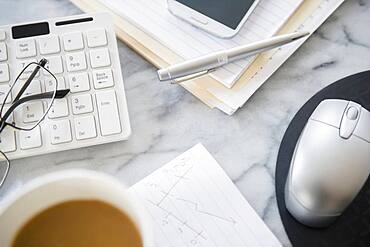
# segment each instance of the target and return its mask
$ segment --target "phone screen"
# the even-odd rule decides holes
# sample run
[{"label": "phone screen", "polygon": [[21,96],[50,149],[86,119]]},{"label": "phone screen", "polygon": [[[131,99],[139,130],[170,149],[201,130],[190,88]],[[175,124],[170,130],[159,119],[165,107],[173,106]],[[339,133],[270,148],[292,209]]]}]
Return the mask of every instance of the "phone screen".
[{"label": "phone screen", "polygon": [[217,21],[235,30],[243,18],[255,1],[256,0],[176,0],[179,2]]}]

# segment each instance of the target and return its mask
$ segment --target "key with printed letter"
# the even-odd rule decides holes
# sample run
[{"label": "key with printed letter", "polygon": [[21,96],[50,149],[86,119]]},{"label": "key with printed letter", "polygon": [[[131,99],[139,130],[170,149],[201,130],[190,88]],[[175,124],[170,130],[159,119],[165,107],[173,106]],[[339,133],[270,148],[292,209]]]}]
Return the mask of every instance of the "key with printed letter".
[{"label": "key with printed letter", "polygon": [[51,122],[49,126],[50,131],[51,143],[53,144],[57,144],[64,143],[72,141],[71,130],[70,123],[68,119],[64,120],[55,121]]},{"label": "key with printed letter", "polygon": [[109,91],[100,92],[96,93],[96,98],[99,117],[100,126],[102,134],[103,135],[109,135],[119,133],[121,132],[121,127],[119,119],[120,119],[118,110],[117,105],[116,96],[114,91],[111,90]]},{"label": "key with printed letter", "polygon": [[85,54],[84,52],[75,52],[77,53],[73,53],[66,55],[66,62],[67,70],[72,72],[75,71],[85,70],[87,67],[86,61]]},{"label": "key with printed letter", "polygon": [[83,117],[75,118],[75,126],[76,136],[77,140],[81,140],[86,139],[93,138],[97,136],[96,132],[95,121],[93,116],[87,116]]},{"label": "key with printed letter", "polygon": [[71,97],[72,105],[72,110],[73,114],[79,114],[88,113],[93,111],[93,106],[91,96],[90,94],[81,94],[83,95],[78,95]]}]

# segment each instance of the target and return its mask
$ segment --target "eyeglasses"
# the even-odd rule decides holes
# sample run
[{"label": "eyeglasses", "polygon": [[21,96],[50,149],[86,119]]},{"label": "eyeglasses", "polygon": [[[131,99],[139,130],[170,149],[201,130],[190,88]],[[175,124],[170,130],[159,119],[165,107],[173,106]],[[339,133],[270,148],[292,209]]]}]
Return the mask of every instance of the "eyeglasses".
[{"label": "eyeglasses", "polygon": [[[70,89],[58,89],[58,81],[54,74],[49,71],[48,66],[48,61],[43,58],[38,63],[34,62],[25,65],[7,92],[0,92],[0,101],[2,97],[4,97],[0,109],[0,148],[3,148],[0,151],[0,188],[1,188],[10,170],[10,161],[5,153],[11,150],[5,150],[7,144],[5,142],[7,135],[14,135],[14,129],[21,131],[30,131],[39,126],[49,112],[52,108],[54,100],[63,98],[69,93]],[[45,82],[45,92],[42,93],[40,80],[34,78],[37,77],[43,77]],[[11,128],[6,128],[8,126]]]}]

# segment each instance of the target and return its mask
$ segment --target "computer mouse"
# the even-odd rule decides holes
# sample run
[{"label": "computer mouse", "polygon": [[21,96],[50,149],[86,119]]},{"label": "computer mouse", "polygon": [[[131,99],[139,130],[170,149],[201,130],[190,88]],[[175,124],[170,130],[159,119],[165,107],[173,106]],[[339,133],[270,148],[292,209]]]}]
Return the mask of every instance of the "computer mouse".
[{"label": "computer mouse", "polygon": [[370,171],[370,112],[357,103],[350,101],[334,99],[329,99],[321,102],[309,118],[296,144],[285,186],[285,198],[286,208],[294,218],[303,224],[312,227],[327,227],[338,218],[355,198],[368,178]]}]

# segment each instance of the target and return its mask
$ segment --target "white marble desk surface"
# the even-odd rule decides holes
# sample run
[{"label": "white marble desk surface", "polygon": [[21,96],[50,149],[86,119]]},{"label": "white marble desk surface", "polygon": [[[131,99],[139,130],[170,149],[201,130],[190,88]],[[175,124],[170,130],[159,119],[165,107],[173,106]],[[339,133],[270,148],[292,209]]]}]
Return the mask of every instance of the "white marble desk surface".
[{"label": "white marble desk surface", "polygon": [[[370,0],[347,0],[324,24],[264,85],[249,101],[245,106],[234,115],[230,117],[216,110],[209,109],[181,87],[157,82],[155,68],[119,41],[119,49],[124,77],[133,133],[129,141],[24,159],[13,162],[9,177],[5,185],[0,191],[0,198],[20,186],[26,181],[42,174],[57,170],[80,167],[97,170],[112,174],[130,186],[165,163],[199,142],[203,143],[219,162],[246,198],[286,247],[290,245],[285,233],[278,213],[274,188],[275,164],[280,141],[289,122],[300,107],[318,90],[340,78],[370,68]],[[81,13],[73,4],[66,0],[0,0],[0,25],[75,14]]]}]

